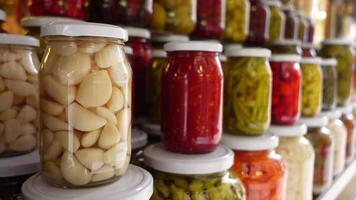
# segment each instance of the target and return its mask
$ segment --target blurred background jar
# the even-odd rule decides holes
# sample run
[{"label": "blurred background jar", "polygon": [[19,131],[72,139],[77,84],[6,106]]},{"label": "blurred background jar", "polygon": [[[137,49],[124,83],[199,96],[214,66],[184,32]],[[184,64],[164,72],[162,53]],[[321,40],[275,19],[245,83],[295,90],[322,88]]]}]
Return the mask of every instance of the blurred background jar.
[{"label": "blurred background jar", "polygon": [[289,54],[302,55],[301,42],[297,40],[293,39],[285,39],[281,40],[273,42],[270,48],[273,54]]},{"label": "blurred background jar", "polygon": [[337,104],[337,71],[336,69],[337,61],[338,60],[330,58],[332,59],[322,59],[321,65],[323,74],[323,91],[322,106],[322,110],[327,111],[329,111],[335,109]]},{"label": "blurred background jar", "polygon": [[316,49],[315,49],[316,47],[317,46],[312,43],[303,43],[301,44],[302,52],[302,56],[305,57],[316,57],[317,55]]},{"label": "blurred background jar", "polygon": [[251,7],[250,12],[249,31],[248,36],[246,43],[247,44],[253,46],[259,46],[261,47],[265,45],[269,38],[270,18],[270,10],[263,0],[249,0],[250,2]]},{"label": "blurred background jar", "polygon": [[298,40],[302,42],[303,43],[308,41],[308,36],[309,32],[308,27],[309,29],[309,24],[307,18],[303,12],[299,11],[295,11],[295,15],[297,16],[299,20],[298,35]]},{"label": "blurred background jar", "polygon": [[295,13],[295,8],[291,5],[285,5],[281,7],[286,17],[285,33],[284,38],[287,39],[298,40],[299,26],[299,20]]},{"label": "blurred background jar", "polygon": [[250,4],[249,0],[226,0],[226,20],[225,25],[224,40],[230,42],[237,43],[241,44],[244,43],[247,38],[249,30],[250,16]]},{"label": "blurred background jar", "polygon": [[277,0],[270,0],[266,1],[266,3],[268,6],[270,10],[270,18],[269,33],[269,37],[268,42],[271,44],[276,41],[282,40],[284,38],[285,26],[286,21],[285,16],[285,15],[281,9],[281,2]]}]

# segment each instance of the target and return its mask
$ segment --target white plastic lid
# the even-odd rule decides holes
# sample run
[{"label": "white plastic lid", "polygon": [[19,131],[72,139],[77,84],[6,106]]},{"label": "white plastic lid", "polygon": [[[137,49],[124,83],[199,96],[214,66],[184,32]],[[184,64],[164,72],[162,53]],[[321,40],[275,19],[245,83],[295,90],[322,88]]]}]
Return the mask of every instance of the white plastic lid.
[{"label": "white plastic lid", "polygon": [[127,54],[132,55],[133,53],[133,49],[129,46],[124,46],[124,52]]},{"label": "white plastic lid", "polygon": [[329,119],[337,119],[341,117],[342,113],[340,109],[333,109],[335,110],[321,112],[321,114],[320,115],[324,117],[327,117]]},{"label": "white plastic lid", "polygon": [[264,57],[268,58],[271,57],[271,51],[267,49],[263,48],[238,48],[230,47],[226,50],[225,54],[229,57]]},{"label": "white plastic lid", "polygon": [[163,58],[167,57],[167,53],[163,50],[159,49],[154,49],[152,53],[152,56],[158,58]]},{"label": "white plastic lid", "polygon": [[273,54],[271,58],[269,60],[273,62],[300,62],[301,58],[302,57],[296,54]]},{"label": "white plastic lid", "polygon": [[227,57],[225,55],[221,54],[219,56],[219,60],[222,62],[226,62],[227,61]]},{"label": "white plastic lid", "polygon": [[277,136],[282,137],[293,137],[302,136],[306,134],[307,132],[307,126],[303,124],[296,124],[298,125],[287,126],[283,126],[271,125],[269,129],[269,132]]},{"label": "white plastic lid", "polygon": [[144,147],[147,143],[147,134],[141,130],[137,129],[138,128],[133,128],[132,131],[132,137],[131,141],[132,145],[132,149],[138,149]]},{"label": "white plastic lid", "polygon": [[72,37],[87,36],[99,37],[114,38],[120,39],[127,42],[128,36],[126,30],[118,26],[97,23],[79,22],[54,22],[45,26],[41,27],[41,36],[68,36]]},{"label": "white plastic lid", "polygon": [[127,32],[129,37],[137,37],[141,38],[150,39],[151,35],[150,31],[147,29],[132,27],[124,27],[124,28]]},{"label": "white plastic lid", "polygon": [[279,142],[279,138],[276,136],[270,134],[266,134],[262,136],[250,137],[252,136],[238,136],[225,133],[223,134],[222,143],[225,145],[234,150],[255,151],[267,150],[276,148],[278,146]]},{"label": "white plastic lid", "polygon": [[21,25],[24,27],[40,27],[49,24],[53,22],[83,22],[83,21],[75,19],[62,17],[41,16],[29,16],[31,17],[26,17],[21,20]]},{"label": "white plastic lid", "polygon": [[0,45],[19,45],[35,47],[39,47],[39,40],[33,37],[29,36],[19,35],[2,33],[0,35]]},{"label": "white plastic lid", "polygon": [[322,127],[327,125],[328,123],[328,118],[324,116],[314,116],[316,117],[305,118],[301,118],[299,121],[299,122],[304,124],[308,127]]},{"label": "white plastic lid", "polygon": [[164,146],[162,143],[154,144],[148,147],[144,151],[144,163],[156,170],[169,173],[180,174],[210,174],[224,171],[229,169],[233,165],[234,155],[232,151],[228,148],[224,146],[220,146],[214,151],[210,153],[202,154],[183,154],[175,153],[165,150]]},{"label": "white plastic lid", "polygon": [[4,10],[0,9],[0,21],[6,21],[7,16]]},{"label": "white plastic lid", "polygon": [[151,41],[156,42],[161,42],[165,43],[170,42],[184,42],[189,41],[189,37],[184,35],[167,34],[154,34],[151,40]]},{"label": "white plastic lid", "polygon": [[124,176],[117,181],[113,183],[98,187],[87,188],[79,189],[65,189],[49,185],[41,175],[37,174],[28,179],[22,186],[22,192],[27,200],[96,200],[100,199],[111,200],[149,200],[153,192],[153,179],[151,175],[145,170],[134,165],[130,165],[127,171]]},{"label": "white plastic lid", "polygon": [[228,51],[226,50],[230,48],[239,49],[243,48],[243,46],[241,44],[229,43],[228,44],[224,44],[223,46],[224,52]]},{"label": "white plastic lid", "polygon": [[189,41],[187,42],[171,42],[164,45],[164,50],[168,52],[177,51],[197,51],[216,52],[222,52],[222,46],[220,43],[214,42],[194,41]]},{"label": "white plastic lid", "polygon": [[320,65],[322,60],[320,57],[303,57],[300,61],[301,64],[316,64]]},{"label": "white plastic lid", "polygon": [[147,132],[150,135],[161,137],[161,131],[160,127],[161,128],[159,124],[155,124],[146,122],[141,124],[143,130]]},{"label": "white plastic lid", "polygon": [[286,4],[288,5],[282,5],[281,9],[282,7],[282,10],[289,10],[287,11],[292,10],[294,10],[294,6],[290,4]]},{"label": "white plastic lid", "polygon": [[26,175],[35,173],[39,171],[40,169],[40,161],[39,154],[38,150],[36,150],[32,152],[27,154],[14,157],[12,157],[4,158],[0,159],[0,177],[4,178],[5,177],[9,177]]},{"label": "white plastic lid", "polygon": [[343,38],[330,38],[332,39],[327,39],[322,42],[323,45],[343,45],[352,46],[353,42],[354,41]]},{"label": "white plastic lid", "polygon": [[282,5],[282,3],[280,1],[276,0],[267,0],[269,1],[265,1],[266,5],[273,6],[281,7]]},{"label": "white plastic lid", "polygon": [[321,64],[323,66],[336,66],[338,62],[337,63],[337,59],[332,58],[328,58],[326,59],[322,59]]},{"label": "white plastic lid", "polygon": [[291,39],[282,39],[284,40],[280,40],[273,42],[272,46],[273,45],[291,45],[300,46],[302,44],[299,40]]},{"label": "white plastic lid", "polygon": [[310,48],[308,49],[316,48],[316,45],[312,43],[302,43],[301,46],[303,48]]}]

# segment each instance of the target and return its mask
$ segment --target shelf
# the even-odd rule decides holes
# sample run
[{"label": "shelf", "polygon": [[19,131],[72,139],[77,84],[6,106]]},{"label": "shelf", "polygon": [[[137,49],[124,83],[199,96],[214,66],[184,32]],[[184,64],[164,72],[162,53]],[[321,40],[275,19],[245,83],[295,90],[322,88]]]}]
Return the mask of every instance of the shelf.
[{"label": "shelf", "polygon": [[344,171],[341,175],[334,179],[333,183],[329,189],[324,193],[320,195],[317,199],[318,200],[335,200],[341,193],[348,184],[354,177],[356,174],[356,158],[351,164],[346,167]]}]

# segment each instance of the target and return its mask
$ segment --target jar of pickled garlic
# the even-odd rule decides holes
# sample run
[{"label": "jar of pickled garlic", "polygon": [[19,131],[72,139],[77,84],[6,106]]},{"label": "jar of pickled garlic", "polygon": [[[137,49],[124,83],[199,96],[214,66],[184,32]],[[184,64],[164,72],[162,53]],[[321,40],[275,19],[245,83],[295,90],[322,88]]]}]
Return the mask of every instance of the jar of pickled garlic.
[{"label": "jar of pickled garlic", "polygon": [[301,113],[303,117],[312,117],[317,115],[320,113],[322,105],[323,80],[323,75],[321,67],[321,59],[317,57],[313,58],[302,58],[300,62],[301,66],[302,76],[302,92]]},{"label": "jar of pickled garlic", "polygon": [[337,66],[337,61],[338,60],[330,58],[332,59],[322,59],[321,65],[323,74],[323,89],[322,106],[322,110],[332,110],[336,107],[337,103],[337,75],[336,64]]},{"label": "jar of pickled garlic", "polygon": [[269,7],[265,4],[264,0],[249,0],[251,5],[250,14],[249,26],[249,30],[248,37],[246,43],[251,46],[264,46],[266,42],[267,42],[269,38],[270,18],[270,11]]},{"label": "jar of pickled garlic", "polygon": [[226,18],[224,36],[224,40],[231,42],[238,43],[242,44],[247,38],[249,29],[250,11],[250,4],[249,0],[226,0]]},{"label": "jar of pickled garlic", "polygon": [[302,56],[305,57],[315,57],[317,56],[316,49],[315,51],[316,46],[312,43],[303,43],[301,44],[302,52]]},{"label": "jar of pickled garlic", "polygon": [[334,141],[334,151],[333,155],[334,159],[333,166],[333,173],[334,177],[335,177],[342,173],[344,169],[345,165],[346,151],[347,134],[347,130],[344,124],[340,119],[342,112],[338,109],[334,109],[334,110],[322,112],[321,115],[322,116],[328,117],[329,121],[327,126],[325,126],[329,129]]},{"label": "jar of pickled garlic", "polygon": [[241,180],[245,188],[247,196],[246,200],[264,200],[268,199],[273,200],[282,200],[286,199],[287,177],[287,169],[284,162],[279,154],[276,153],[274,149],[278,146],[278,137],[269,135],[256,137],[242,136],[237,136],[226,134],[224,134],[222,143],[233,150],[234,150],[235,156],[234,164],[230,170],[235,175]]},{"label": "jar of pickled garlic", "polygon": [[4,10],[0,9],[0,33],[4,33],[8,32],[4,30],[3,27],[3,23],[6,21],[7,17],[7,16]]},{"label": "jar of pickled garlic", "polygon": [[75,18],[84,20],[86,17],[86,2],[88,1],[82,0],[30,0],[32,1],[28,1],[30,14],[34,16],[61,16]]},{"label": "jar of pickled garlic", "polygon": [[272,82],[272,75],[268,59],[271,55],[271,53],[268,49],[256,48],[242,48],[238,46],[231,46],[225,51],[228,58],[224,71],[225,76],[224,99],[224,130],[229,133],[233,134],[252,135],[262,135],[268,128],[270,124],[271,104]]},{"label": "jar of pickled garlic", "polygon": [[130,163],[135,165],[138,166],[142,166],[143,164],[143,151],[148,142],[148,138],[147,133],[139,129],[135,128],[133,128],[132,131],[132,137],[131,141],[132,147],[132,157]]},{"label": "jar of pickled garlic", "polygon": [[333,167],[334,157],[333,159],[334,151],[334,141],[329,129],[326,127],[328,123],[328,118],[326,117],[317,116],[310,118],[303,118],[299,121],[307,125],[308,129],[306,137],[313,146],[315,154],[314,170],[313,189],[313,194],[319,194],[327,190],[331,184],[333,176]]},{"label": "jar of pickled garlic", "polygon": [[300,56],[291,54],[275,54],[270,59],[270,63],[273,77],[272,92],[272,106],[271,123],[279,125],[292,125],[296,123],[299,119],[301,111],[301,102],[302,76],[300,67],[299,62],[301,58]]},{"label": "jar of pickled garlic", "polygon": [[221,200],[225,199],[232,200],[243,200],[246,198],[243,186],[240,182],[229,170],[233,163],[233,152],[226,147],[220,146],[214,151],[208,154],[190,155],[173,153],[165,150],[163,144],[158,143],[147,147],[144,151],[145,164],[151,168],[151,172],[154,178],[154,193],[150,200],[177,199],[194,199],[205,200],[212,199]]},{"label": "jar of pickled garlic", "polygon": [[287,189],[287,199],[292,200],[312,200],[313,194],[313,178],[314,164],[315,156],[313,147],[310,143],[304,136],[307,132],[307,127],[303,124],[297,124],[292,126],[270,126],[269,132],[274,134],[280,138],[279,145],[276,149],[276,152],[281,155],[286,164],[288,170]]},{"label": "jar of pickled garlic", "polygon": [[193,32],[195,28],[196,24],[197,16],[197,0],[170,0],[166,1],[158,0],[154,0],[153,7],[153,15],[151,23],[151,28],[156,31],[163,31],[175,33],[180,34],[189,34]]},{"label": "jar of pickled garlic", "polygon": [[218,59],[218,55],[222,50],[222,45],[218,43],[193,41],[195,42],[174,42],[166,44],[164,48],[168,53],[167,61],[163,69],[161,80],[161,99],[163,100],[161,106],[161,128],[163,141],[167,149],[175,152],[184,153],[205,153],[210,152],[216,149],[221,140],[222,132],[223,82],[223,74],[221,65]]},{"label": "jar of pickled garlic", "polygon": [[38,77],[39,61],[36,53],[36,49],[39,45],[39,41],[33,37],[8,34],[3,34],[0,34],[0,131],[1,135],[0,140],[0,157],[16,156],[20,154],[24,154],[34,150],[37,145],[37,137],[39,125],[38,116],[39,118],[38,95]]},{"label": "jar of pickled garlic", "polygon": [[350,102],[351,98],[352,88],[353,75],[352,71],[353,65],[353,57],[352,42],[342,39],[335,38],[326,40],[322,43],[322,48],[319,53],[321,57],[326,58],[333,58],[337,59],[337,66],[336,66],[338,77],[337,88],[338,96],[337,100],[339,105],[343,106]]},{"label": "jar of pickled garlic", "polygon": [[297,40],[293,39],[285,39],[277,41],[276,41],[272,43],[270,48],[273,54],[293,54],[302,55],[301,42]]},{"label": "jar of pickled garlic", "polygon": [[146,114],[146,104],[145,100],[148,94],[147,92],[149,87],[149,83],[147,78],[151,67],[152,61],[152,48],[149,42],[151,36],[149,30],[140,28],[130,27],[125,27],[125,29],[128,33],[129,39],[126,44],[132,48],[133,52],[131,57],[132,61],[131,65],[133,73],[133,88],[134,93],[133,98],[133,109],[135,118],[142,117]]},{"label": "jar of pickled garlic", "polygon": [[308,27],[307,42],[312,43],[314,42],[315,26],[315,25],[310,16],[307,16]]},{"label": "jar of pickled garlic", "polygon": [[286,22],[285,15],[281,9],[281,2],[277,0],[268,0],[270,1],[266,1],[266,3],[269,7],[270,11],[270,18],[269,33],[269,37],[268,42],[271,43],[284,39],[285,25]]},{"label": "jar of pickled garlic", "polygon": [[298,40],[299,28],[299,20],[295,13],[295,8],[291,5],[285,5],[281,7],[286,17],[285,33],[284,37],[285,39],[289,39]]},{"label": "jar of pickled garlic", "polygon": [[309,25],[308,21],[306,17],[303,13],[299,11],[295,11],[295,15],[297,16],[299,20],[298,35],[298,40],[300,40],[302,42],[307,42],[308,40],[308,31]]},{"label": "jar of pickled garlic", "polygon": [[354,159],[356,151],[356,146],[355,148],[356,142],[356,126],[355,119],[352,113],[352,107],[350,106],[346,106],[341,109],[342,113],[340,120],[343,122],[346,128],[347,132],[346,152],[346,164],[348,164]]},{"label": "jar of pickled garlic", "polygon": [[164,44],[171,42],[185,42],[189,41],[189,37],[185,35],[170,34],[164,33],[153,33],[153,34],[150,41],[154,49],[162,49],[164,48]]},{"label": "jar of pickled garlic", "polygon": [[157,50],[153,50],[153,59],[152,66],[149,72],[148,76],[148,80],[150,84],[150,88],[148,92],[149,93],[147,101],[148,116],[147,114],[149,124],[150,123],[156,124],[160,124],[161,120],[161,76],[166,60],[167,55],[165,51],[156,49]]},{"label": "jar of pickled garlic", "polygon": [[124,175],[130,161],[131,147],[131,107],[132,71],[123,49],[123,42],[127,40],[127,32],[120,27],[109,25],[90,23],[79,24],[58,22],[45,26],[41,31],[41,36],[45,37],[47,45],[40,73],[40,107],[42,111],[40,116],[41,126],[41,144],[40,149],[42,168],[42,173],[47,181],[53,185],[61,187],[83,187],[94,186],[112,182]]}]

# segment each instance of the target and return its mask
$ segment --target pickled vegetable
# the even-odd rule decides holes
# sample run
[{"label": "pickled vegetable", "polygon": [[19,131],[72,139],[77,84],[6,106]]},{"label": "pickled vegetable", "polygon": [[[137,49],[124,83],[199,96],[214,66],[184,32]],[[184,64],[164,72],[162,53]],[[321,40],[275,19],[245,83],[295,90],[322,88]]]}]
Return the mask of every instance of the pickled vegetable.
[{"label": "pickled vegetable", "polygon": [[323,90],[322,105],[322,109],[325,110],[331,110],[335,108],[337,103],[337,77],[336,64],[337,64],[336,60],[330,59],[326,60],[324,59],[322,63],[323,81]]},{"label": "pickled vegetable", "polygon": [[274,43],[272,42],[278,41],[284,38],[285,24],[285,16],[281,9],[281,5],[279,1],[268,1],[265,3],[269,6],[270,12],[270,17],[269,36],[269,43]]},{"label": "pickled vegetable", "polygon": [[243,43],[247,38],[249,26],[250,10],[250,5],[249,0],[226,0],[226,25],[225,29],[224,38],[225,40],[237,43]]}]

